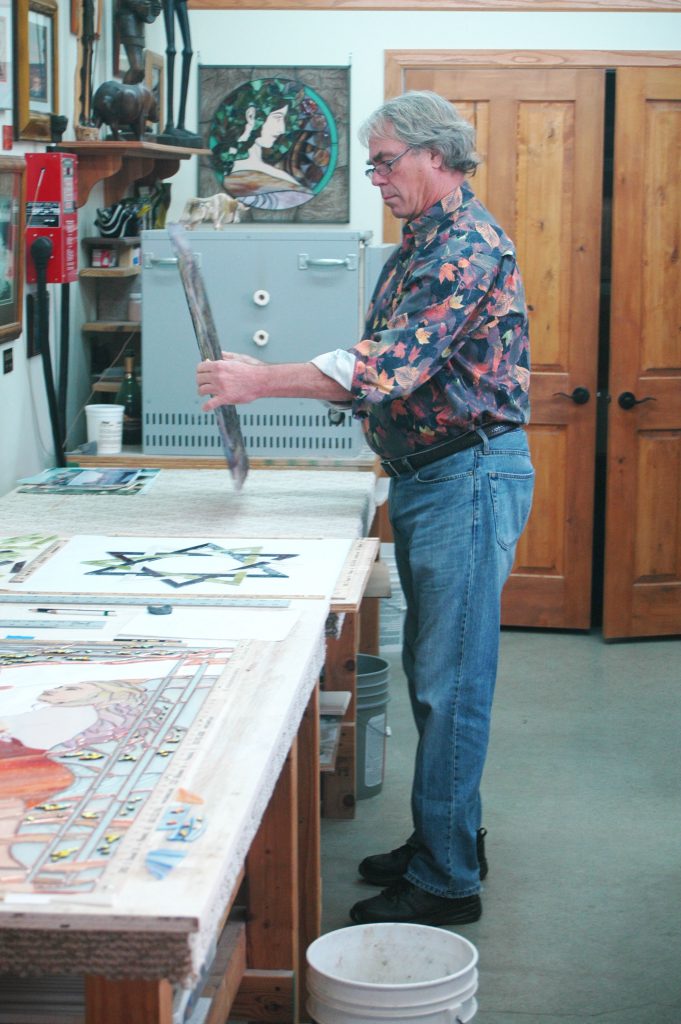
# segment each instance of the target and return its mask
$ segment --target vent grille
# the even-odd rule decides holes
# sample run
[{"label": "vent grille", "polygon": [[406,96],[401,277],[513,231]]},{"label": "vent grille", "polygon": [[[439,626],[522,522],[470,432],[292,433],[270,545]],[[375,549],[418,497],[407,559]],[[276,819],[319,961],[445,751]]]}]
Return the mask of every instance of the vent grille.
[{"label": "vent grille", "polygon": [[[289,456],[297,454],[355,457],[363,447],[363,438],[358,424],[347,413],[338,425],[332,424],[325,409],[310,414],[277,412],[267,413],[241,413],[239,418],[246,448],[251,456],[280,454]],[[144,450],[146,454],[213,454],[222,452],[222,444],[214,414],[199,412],[153,411],[144,414]]]}]

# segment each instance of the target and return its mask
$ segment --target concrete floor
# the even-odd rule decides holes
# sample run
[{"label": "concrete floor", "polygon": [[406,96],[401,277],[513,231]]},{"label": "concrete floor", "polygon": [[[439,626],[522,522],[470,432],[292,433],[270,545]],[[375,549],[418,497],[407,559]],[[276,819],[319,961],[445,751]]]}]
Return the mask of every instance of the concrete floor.
[{"label": "concrete floor", "polygon": [[[483,785],[489,875],[484,886],[482,920],[456,928],[477,946],[480,956],[477,1024],[677,1024],[681,1019],[681,640],[665,640],[605,645],[600,636],[508,630],[503,632],[490,750]],[[323,932],[349,926],[348,907],[376,891],[358,880],[356,865],[363,856],[402,844],[410,830],[409,794],[415,737],[396,646],[381,651],[391,665],[387,758],[382,792],[359,802],[353,821],[323,820]]]}]

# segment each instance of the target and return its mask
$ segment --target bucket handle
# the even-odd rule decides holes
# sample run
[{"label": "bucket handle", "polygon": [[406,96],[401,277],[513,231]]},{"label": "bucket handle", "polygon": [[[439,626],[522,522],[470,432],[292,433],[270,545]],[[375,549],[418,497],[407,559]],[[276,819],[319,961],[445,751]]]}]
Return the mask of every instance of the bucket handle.
[{"label": "bucket handle", "polygon": [[384,737],[392,737],[392,732],[390,726],[386,725],[384,731],[371,724],[371,721],[366,723],[367,730],[371,730]]}]

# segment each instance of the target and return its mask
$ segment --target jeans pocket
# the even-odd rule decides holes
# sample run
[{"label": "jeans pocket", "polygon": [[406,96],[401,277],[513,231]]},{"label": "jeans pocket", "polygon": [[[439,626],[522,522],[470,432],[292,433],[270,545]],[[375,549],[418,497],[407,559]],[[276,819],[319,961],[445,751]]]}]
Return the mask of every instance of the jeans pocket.
[{"label": "jeans pocket", "polygon": [[524,473],[492,473],[488,476],[497,542],[505,550],[512,549],[522,534],[528,519],[531,508],[534,485],[534,470]]}]

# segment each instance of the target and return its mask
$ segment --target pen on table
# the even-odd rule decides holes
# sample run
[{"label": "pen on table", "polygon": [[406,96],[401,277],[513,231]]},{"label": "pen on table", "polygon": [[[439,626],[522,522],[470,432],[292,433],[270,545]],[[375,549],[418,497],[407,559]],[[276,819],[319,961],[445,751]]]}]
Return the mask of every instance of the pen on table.
[{"label": "pen on table", "polygon": [[103,616],[112,616],[116,615],[116,611],[85,608],[75,608],[71,609],[65,608],[61,609],[49,608],[42,608],[30,608],[29,611],[34,613],[53,614],[58,615],[62,614],[72,616],[75,614],[90,616],[98,615]]}]

